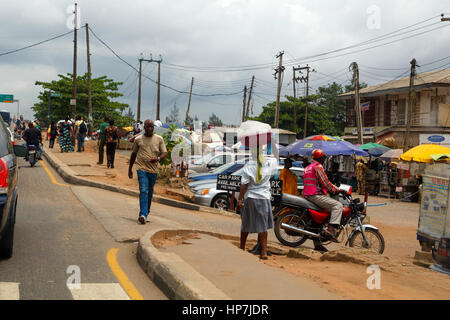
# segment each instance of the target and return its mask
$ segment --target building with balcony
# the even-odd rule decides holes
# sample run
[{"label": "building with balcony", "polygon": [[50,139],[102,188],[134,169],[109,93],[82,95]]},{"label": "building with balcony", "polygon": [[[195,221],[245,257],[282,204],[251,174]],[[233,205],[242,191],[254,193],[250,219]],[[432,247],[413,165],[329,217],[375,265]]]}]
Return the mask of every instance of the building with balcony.
[{"label": "building with balcony", "polygon": [[[419,73],[415,76],[412,97],[412,107],[410,137],[410,146],[434,142],[450,146],[450,69]],[[395,141],[398,147],[402,147],[406,128],[408,104],[408,96],[410,79],[408,75],[406,77],[371,86],[360,90],[360,101],[367,106],[366,110],[361,112],[363,120],[363,135],[364,143],[369,142],[381,143],[387,139]],[[354,91],[339,96],[346,104],[347,121],[344,139],[354,143],[358,141]]]}]

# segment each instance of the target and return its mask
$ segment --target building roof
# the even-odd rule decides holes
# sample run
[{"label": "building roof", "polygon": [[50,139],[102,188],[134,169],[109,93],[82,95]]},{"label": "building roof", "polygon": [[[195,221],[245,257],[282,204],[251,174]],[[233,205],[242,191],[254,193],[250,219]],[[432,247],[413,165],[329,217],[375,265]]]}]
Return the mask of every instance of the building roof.
[{"label": "building roof", "polygon": [[[410,79],[409,75],[402,78],[392,80],[388,82],[367,87],[367,88],[360,89],[360,97],[365,97],[376,96],[386,94],[395,94],[408,92],[409,88]],[[414,90],[419,90],[424,88],[439,87],[450,87],[450,69],[443,69],[445,70],[440,70],[421,73],[416,75],[414,79]],[[353,98],[355,91],[352,91],[339,95],[339,99],[346,99]]]}]

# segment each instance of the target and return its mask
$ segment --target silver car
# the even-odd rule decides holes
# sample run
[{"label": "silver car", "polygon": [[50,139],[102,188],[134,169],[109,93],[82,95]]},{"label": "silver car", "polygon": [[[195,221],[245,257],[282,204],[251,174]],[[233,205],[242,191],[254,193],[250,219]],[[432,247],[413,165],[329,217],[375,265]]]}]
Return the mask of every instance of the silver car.
[{"label": "silver car", "polygon": [[[204,180],[203,183],[197,183],[194,185],[190,185],[191,190],[194,194],[194,202],[199,205],[208,206],[219,209],[223,210],[227,210],[230,206],[230,195],[225,191],[216,189],[217,180],[215,179],[213,180]],[[298,176],[298,180],[297,187],[300,195],[302,193],[303,187],[303,174],[304,168],[293,167],[289,169]],[[278,166],[278,171],[273,177],[276,179],[278,179],[283,166]],[[233,175],[242,175],[243,168],[242,168],[233,173]],[[239,195],[238,191],[235,195],[235,199],[237,199]]]},{"label": "silver car", "polygon": [[249,156],[248,154],[238,153],[211,153],[213,154],[208,154],[190,164],[188,172],[190,175],[198,173],[206,173],[227,163],[234,162]]}]

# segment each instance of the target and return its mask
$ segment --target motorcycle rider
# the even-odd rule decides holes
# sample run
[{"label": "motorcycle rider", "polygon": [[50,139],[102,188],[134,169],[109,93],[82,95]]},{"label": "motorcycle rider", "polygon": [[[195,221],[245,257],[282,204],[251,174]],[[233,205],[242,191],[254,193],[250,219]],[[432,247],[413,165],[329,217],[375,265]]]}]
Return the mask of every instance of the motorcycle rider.
[{"label": "motorcycle rider", "polygon": [[324,151],[320,149],[316,149],[312,151],[312,156],[313,162],[305,168],[303,176],[304,185],[303,196],[308,200],[331,213],[331,215],[328,227],[324,232],[332,241],[337,242],[336,235],[336,228],[340,225],[343,208],[343,204],[327,196],[327,191],[331,193],[341,193],[346,194],[346,192],[340,189],[330,182],[323,167],[326,157]]},{"label": "motorcycle rider", "polygon": [[[23,139],[25,140],[27,147],[30,145],[34,145],[39,152],[40,150],[40,143],[42,143],[42,136],[41,131],[34,127],[32,120],[28,124],[29,128],[24,131],[23,135]],[[27,150],[25,160],[28,161],[28,147]],[[39,157],[40,159],[40,153],[38,153]]]}]

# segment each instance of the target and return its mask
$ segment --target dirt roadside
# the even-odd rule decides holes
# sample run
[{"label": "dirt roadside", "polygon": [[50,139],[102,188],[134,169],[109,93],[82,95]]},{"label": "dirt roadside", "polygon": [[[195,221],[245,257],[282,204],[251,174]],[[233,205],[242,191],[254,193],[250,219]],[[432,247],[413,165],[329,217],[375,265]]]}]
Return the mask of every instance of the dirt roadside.
[{"label": "dirt roadside", "polygon": [[[386,246],[384,256],[395,261],[395,267],[388,270],[381,270],[381,289],[368,290],[367,281],[371,274],[367,273],[367,265],[360,264],[347,261],[325,261],[310,259],[302,259],[279,255],[272,255],[265,263],[270,266],[282,269],[295,275],[312,279],[332,292],[349,299],[450,299],[450,277],[412,264],[415,251],[420,249],[416,236],[419,205],[380,198],[370,197],[369,202],[375,204],[386,204],[368,208],[370,223],[378,227],[385,238]],[[79,172],[87,171],[85,178],[138,190],[138,183],[136,175],[132,179],[128,179],[128,157],[116,153],[115,169],[108,169],[105,165],[97,165],[98,156],[95,141],[86,142],[86,150],[83,154],[78,153],[60,154],[58,144],[53,151],[55,155],[66,163],[73,159],[75,170]],[[171,194],[167,185],[157,182],[154,193],[177,200],[185,200],[182,196]],[[184,245],[177,242],[171,245]]]}]

